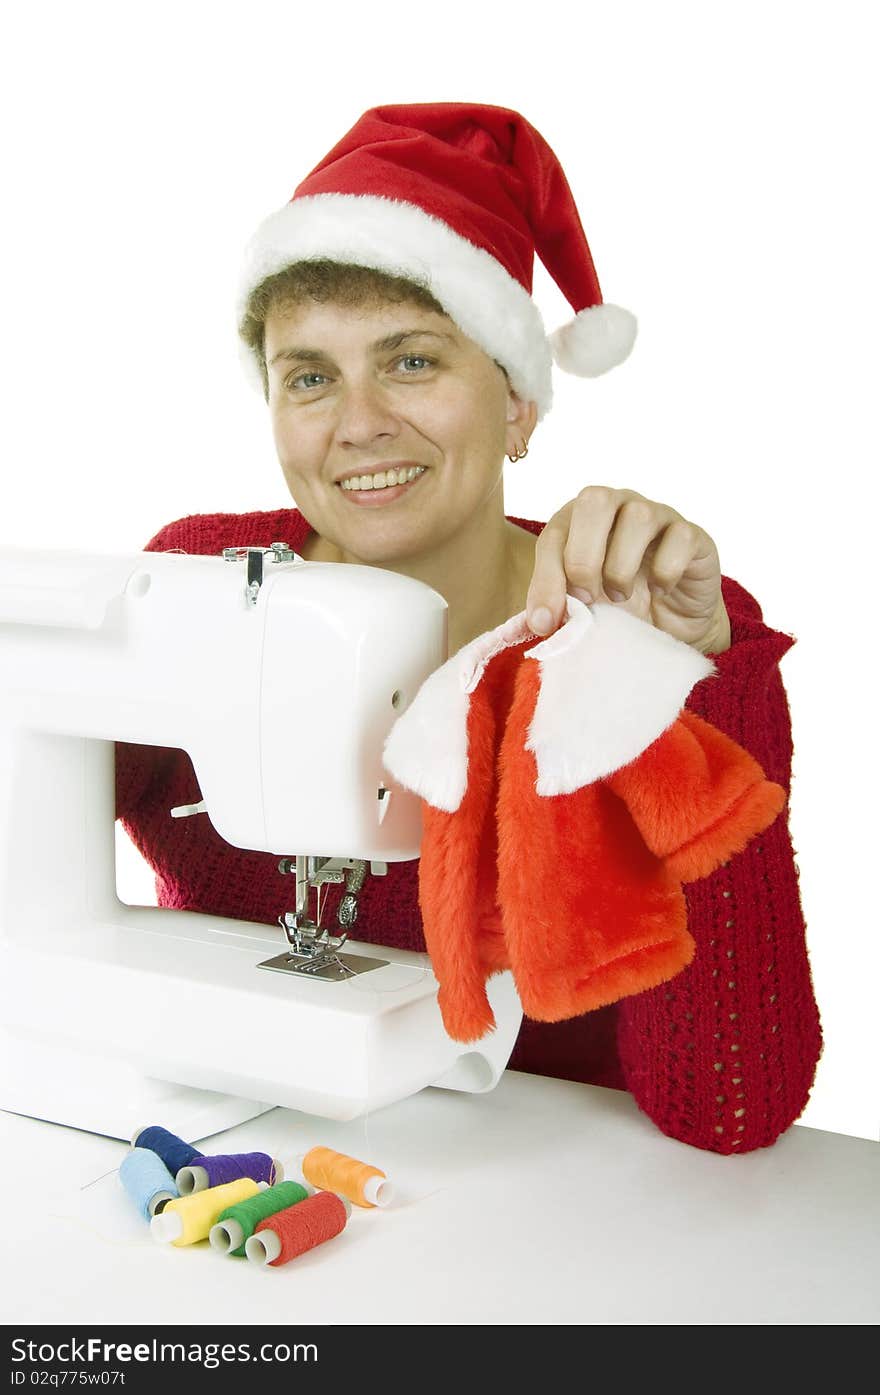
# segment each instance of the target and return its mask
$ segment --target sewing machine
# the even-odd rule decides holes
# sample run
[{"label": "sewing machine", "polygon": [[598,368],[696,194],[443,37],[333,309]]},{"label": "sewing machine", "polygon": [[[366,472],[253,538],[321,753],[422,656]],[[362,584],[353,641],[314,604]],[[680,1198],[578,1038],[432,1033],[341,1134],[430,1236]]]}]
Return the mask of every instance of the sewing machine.
[{"label": "sewing machine", "polygon": [[[383,741],[426,677],[447,658],[446,601],[428,586],[378,568],[306,562],[280,542],[207,557],[172,553],[101,554],[0,547],[0,1024],[0,1108],[127,1139],[136,1127],[156,1121],[187,1138],[203,1138],[279,1104],[337,1121],[355,1118],[432,1085],[477,1092],[492,1089],[506,1066],[522,1017],[511,975],[496,975],[488,985],[498,1029],[469,1048],[451,1040],[443,1029],[429,957],[357,941],[357,896],[366,879],[420,853],[420,800],[395,783],[382,764]],[[277,855],[291,886],[290,909],[272,926],[121,902],[116,890],[114,741],[182,748],[191,756],[203,801],[168,811],[168,818],[207,818],[227,843]],[[309,901],[329,880],[346,882],[336,925],[321,925]]]}]

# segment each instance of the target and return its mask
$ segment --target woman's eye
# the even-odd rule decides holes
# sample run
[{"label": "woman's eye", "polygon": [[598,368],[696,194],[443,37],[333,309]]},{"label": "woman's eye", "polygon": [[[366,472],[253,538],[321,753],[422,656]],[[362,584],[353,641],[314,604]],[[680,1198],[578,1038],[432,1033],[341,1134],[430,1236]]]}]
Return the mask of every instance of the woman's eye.
[{"label": "woman's eye", "polygon": [[[433,366],[435,361],[422,355],[406,355],[396,360],[394,366],[398,367],[405,365],[401,370],[405,376],[413,376],[427,368]],[[310,372],[306,371],[286,379],[286,386],[291,389],[297,389],[301,388],[306,390],[320,386],[327,381],[326,375],[316,372]]]},{"label": "woman's eye", "polygon": [[423,356],[417,355],[406,355],[397,361],[402,364],[414,364],[426,366],[431,366],[433,361]]},{"label": "woman's eye", "polygon": [[[305,379],[323,379],[324,375],[317,373],[312,373],[306,372],[287,379],[287,387],[294,387]],[[310,387],[316,385],[313,383],[306,383],[305,386]]]}]

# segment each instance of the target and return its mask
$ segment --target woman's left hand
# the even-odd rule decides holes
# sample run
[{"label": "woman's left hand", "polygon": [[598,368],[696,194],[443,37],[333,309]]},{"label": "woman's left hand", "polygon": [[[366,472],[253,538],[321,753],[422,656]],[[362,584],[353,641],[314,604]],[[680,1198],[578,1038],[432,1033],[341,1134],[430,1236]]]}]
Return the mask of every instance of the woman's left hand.
[{"label": "woman's left hand", "polygon": [[652,501],[634,491],[597,485],[586,487],[551,518],[536,541],[534,570],[527,597],[527,620],[536,634],[548,635],[564,621],[566,592],[588,603],[606,599],[704,653],[720,652],[730,646],[730,626],[722,595],[719,555],[711,536],[667,505]]}]

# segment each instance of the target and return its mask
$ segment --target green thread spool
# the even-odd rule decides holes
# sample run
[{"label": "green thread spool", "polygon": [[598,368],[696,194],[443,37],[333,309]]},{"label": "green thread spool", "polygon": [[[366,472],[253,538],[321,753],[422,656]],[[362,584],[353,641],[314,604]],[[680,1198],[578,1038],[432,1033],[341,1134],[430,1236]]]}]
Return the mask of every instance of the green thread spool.
[{"label": "green thread spool", "polygon": [[217,1252],[245,1257],[245,1243],[254,1232],[260,1221],[305,1199],[313,1193],[313,1189],[293,1181],[285,1181],[277,1184],[248,1199],[228,1206],[221,1212],[209,1233],[209,1243]]}]

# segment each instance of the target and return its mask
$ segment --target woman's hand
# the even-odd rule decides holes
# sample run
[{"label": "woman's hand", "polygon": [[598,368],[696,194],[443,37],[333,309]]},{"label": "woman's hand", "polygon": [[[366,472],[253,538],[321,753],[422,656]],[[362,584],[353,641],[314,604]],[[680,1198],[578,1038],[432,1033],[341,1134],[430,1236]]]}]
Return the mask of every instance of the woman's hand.
[{"label": "woman's hand", "polygon": [[537,539],[534,569],[526,604],[529,623],[536,634],[548,635],[565,619],[565,592],[589,603],[606,599],[704,653],[720,652],[730,646],[730,626],[721,591],[721,574],[717,549],[709,534],[667,505],[647,499],[633,490],[589,485],[553,516]]}]

